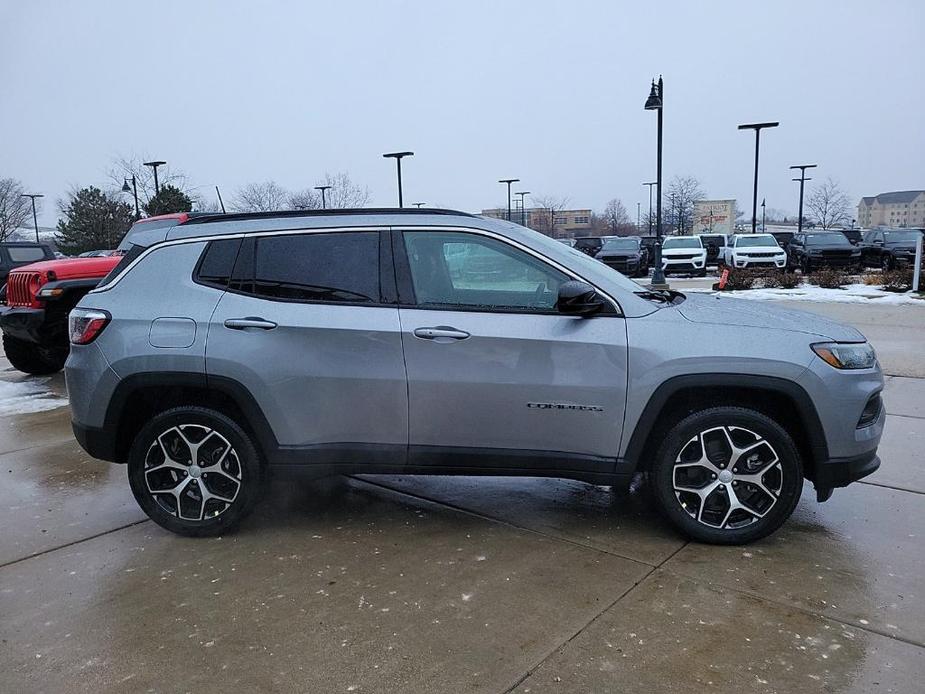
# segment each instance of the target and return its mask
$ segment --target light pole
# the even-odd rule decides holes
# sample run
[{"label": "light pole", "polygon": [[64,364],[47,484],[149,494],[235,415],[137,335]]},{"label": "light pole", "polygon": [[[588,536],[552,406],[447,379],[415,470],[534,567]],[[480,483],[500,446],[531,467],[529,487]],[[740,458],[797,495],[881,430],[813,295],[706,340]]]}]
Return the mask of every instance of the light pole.
[{"label": "light pole", "polygon": [[497,182],[502,183],[507,185],[507,205],[508,211],[507,216],[507,220],[511,222],[511,184],[514,182],[519,182],[520,179],[513,178],[509,179],[501,179]]},{"label": "light pole", "polygon": [[129,186],[129,179],[124,178],[124,183],[121,189],[123,193],[133,192],[134,197],[135,215],[136,220],[140,219],[140,214],[137,190],[137,184],[135,175],[133,174],[131,178],[131,189]]},{"label": "light pole", "polygon": [[321,192],[322,205],[322,209],[326,209],[326,204],[325,191],[331,188],[331,185],[323,185],[313,187]]},{"label": "light pole", "polygon": [[641,215],[640,217],[641,203],[637,201],[637,223],[636,227],[637,229],[637,233],[639,233],[640,229],[640,225]]},{"label": "light pole", "polygon": [[799,181],[800,183],[799,203],[798,216],[798,233],[802,233],[803,213],[804,187],[805,181],[811,180],[813,179],[805,177],[806,169],[811,168],[815,168],[818,166],[814,164],[812,165],[796,165],[788,167],[792,170],[795,169],[800,169],[800,179],[794,178],[793,181]]},{"label": "light pole", "polygon": [[762,208],[762,233],[765,233],[766,229],[765,219],[766,205],[766,199],[763,198],[761,206]]},{"label": "light pole", "polygon": [[652,187],[657,185],[657,182],[648,182],[642,184],[649,187],[649,207],[647,224],[648,226],[648,235],[652,235]]},{"label": "light pole", "polygon": [[656,183],[657,187],[656,204],[656,235],[654,267],[651,283],[652,287],[660,289],[668,289],[662,266],[662,256],[661,252],[662,238],[661,210],[662,194],[662,155],[663,111],[663,81],[660,75],[657,85],[653,79],[650,94],[645,103],[644,110],[657,110],[657,170]]},{"label": "light pole", "polygon": [[397,168],[398,196],[399,208],[403,208],[402,174],[401,176],[401,158],[408,156],[413,156],[415,152],[407,151],[395,152],[382,154],[384,158],[393,158],[396,160]]},{"label": "light pole", "polygon": [[419,209],[424,205],[427,204],[424,202],[416,202],[412,204]]},{"label": "light pole", "polygon": [[760,131],[765,128],[771,128],[779,126],[779,122],[765,122],[763,123],[742,124],[738,126],[738,130],[745,130],[750,129],[755,131],[756,138],[755,141],[755,166],[754,171],[753,202],[752,233],[756,233],[757,219],[758,166],[759,162],[760,135]]},{"label": "light pole", "polygon": [[22,194],[22,197],[27,197],[31,199],[36,240],[37,244],[39,241],[39,229],[37,221],[37,216],[35,199],[44,197],[44,194]]},{"label": "light pole", "polygon": [[531,194],[530,191],[520,191],[513,194],[520,196],[521,218],[521,226],[526,227],[526,218],[524,201],[524,197],[529,194]]},{"label": "light pole", "polygon": [[166,161],[153,161],[149,162],[146,162],[142,165],[152,167],[153,171],[154,180],[155,186],[155,194],[156,196],[159,192],[158,174],[157,171],[158,167],[166,164]]}]

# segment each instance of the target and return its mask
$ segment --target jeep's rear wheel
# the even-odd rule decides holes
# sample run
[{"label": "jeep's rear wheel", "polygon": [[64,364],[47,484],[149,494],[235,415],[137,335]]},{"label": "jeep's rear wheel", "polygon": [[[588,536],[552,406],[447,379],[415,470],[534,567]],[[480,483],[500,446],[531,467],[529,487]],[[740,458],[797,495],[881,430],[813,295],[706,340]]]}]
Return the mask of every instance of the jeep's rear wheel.
[{"label": "jeep's rear wheel", "polygon": [[60,371],[63,367],[68,355],[68,346],[48,346],[23,340],[4,334],[3,339],[3,348],[7,358],[15,369],[33,375],[47,375]]},{"label": "jeep's rear wheel", "polygon": [[131,488],[138,503],[151,519],[171,532],[191,536],[217,535],[229,531],[251,512],[259,497],[263,484],[263,470],[257,450],[249,435],[231,419],[220,412],[200,407],[178,407],[163,412],[144,426],[135,439],[129,453],[128,471]]},{"label": "jeep's rear wheel", "polygon": [[790,435],[777,423],[761,413],[741,407],[717,407],[695,413],[682,420],[669,431],[653,464],[653,492],[660,508],[677,527],[695,540],[717,544],[744,544],[764,537],[776,530],[792,513],[801,495],[803,476],[800,455]]}]

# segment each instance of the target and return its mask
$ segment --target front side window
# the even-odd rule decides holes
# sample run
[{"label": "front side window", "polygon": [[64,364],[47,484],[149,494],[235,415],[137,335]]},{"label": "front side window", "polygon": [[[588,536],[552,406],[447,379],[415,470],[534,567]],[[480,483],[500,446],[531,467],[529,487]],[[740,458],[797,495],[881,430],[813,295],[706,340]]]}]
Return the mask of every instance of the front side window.
[{"label": "front side window", "polygon": [[[257,237],[252,240],[252,259],[250,249],[239,254],[232,287],[263,297],[297,302],[378,303],[380,298],[379,253],[379,232],[359,232],[315,233]],[[248,273],[252,277],[240,277]]]},{"label": "front side window", "polygon": [[495,239],[467,233],[422,231],[418,232],[404,232],[403,236],[417,305],[431,308],[539,312],[551,312],[555,310],[559,286],[569,280],[568,276],[531,255]]}]

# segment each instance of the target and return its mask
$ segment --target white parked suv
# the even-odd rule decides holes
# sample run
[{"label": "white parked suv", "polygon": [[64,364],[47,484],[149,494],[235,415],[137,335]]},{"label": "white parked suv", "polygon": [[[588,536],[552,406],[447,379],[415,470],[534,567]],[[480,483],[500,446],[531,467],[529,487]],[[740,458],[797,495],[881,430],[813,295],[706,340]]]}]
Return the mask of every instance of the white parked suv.
[{"label": "white parked suv", "polygon": [[787,262],[786,252],[778,244],[775,238],[770,234],[735,234],[730,240],[728,244],[723,250],[724,255],[723,259],[726,265],[736,268],[767,267],[771,268],[784,269]]},{"label": "white parked suv", "polygon": [[690,273],[704,276],[706,272],[706,263],[707,251],[699,236],[679,236],[664,238],[662,244],[662,264],[663,270],[666,275],[673,271]]}]

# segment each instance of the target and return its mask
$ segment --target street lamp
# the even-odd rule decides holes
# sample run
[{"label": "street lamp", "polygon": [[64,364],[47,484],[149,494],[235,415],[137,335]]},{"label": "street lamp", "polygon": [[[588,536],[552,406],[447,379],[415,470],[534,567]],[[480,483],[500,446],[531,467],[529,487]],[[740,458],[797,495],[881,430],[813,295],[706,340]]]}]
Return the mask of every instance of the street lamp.
[{"label": "street lamp", "polygon": [[529,194],[531,194],[530,191],[520,191],[513,194],[520,196],[521,218],[521,226],[526,226],[526,219],[524,201],[524,197]]},{"label": "street lamp", "polygon": [[144,166],[152,167],[153,171],[154,180],[155,186],[155,195],[159,194],[159,188],[157,168],[168,163],[165,161],[152,161],[143,163]]},{"label": "street lamp", "polygon": [[39,229],[37,221],[37,217],[35,199],[44,197],[44,194],[22,194],[21,197],[27,197],[31,199],[36,240],[37,244],[39,241]]},{"label": "street lamp", "polygon": [[640,218],[641,203],[637,201],[637,226],[636,224],[637,234],[640,230],[640,222],[641,216]]},{"label": "street lamp", "polygon": [[419,209],[424,205],[427,204],[424,202],[416,202],[412,204]]},{"label": "street lamp", "polygon": [[321,192],[322,204],[322,209],[326,209],[326,204],[325,191],[331,188],[331,185],[323,185],[313,187]]},{"label": "street lamp", "polygon": [[801,169],[800,178],[794,178],[793,181],[799,181],[800,183],[799,205],[798,218],[798,233],[802,233],[803,213],[804,187],[805,181],[811,180],[813,179],[805,177],[806,169],[811,168],[815,168],[818,166],[814,164],[812,165],[796,165],[788,167],[791,169]]},{"label": "street lamp", "polygon": [[755,131],[756,138],[755,141],[755,166],[754,171],[753,202],[752,233],[756,233],[757,217],[758,168],[759,160],[760,135],[760,131],[765,128],[771,128],[779,126],[779,122],[765,122],[763,123],[742,124],[738,126],[738,130],[745,130],[750,129]]},{"label": "street lamp", "polygon": [[401,158],[408,156],[412,156],[415,154],[410,151],[405,151],[399,152],[386,153],[382,155],[385,158],[393,158],[396,160],[397,168],[398,196],[399,208],[403,208],[402,174],[401,176]]},{"label": "street lamp", "polygon": [[658,184],[655,182],[648,182],[642,184],[649,187],[649,208],[647,224],[648,226],[648,234],[651,235],[652,231],[652,187]]},{"label": "street lamp", "polygon": [[652,81],[650,93],[644,105],[644,110],[657,110],[657,170],[656,183],[657,187],[656,208],[656,226],[655,263],[651,283],[652,287],[660,289],[668,289],[662,266],[661,242],[662,232],[661,216],[662,188],[662,151],[663,117],[663,81],[660,75],[658,82]]},{"label": "street lamp", "polygon": [[765,219],[766,205],[766,199],[763,198],[761,206],[762,208],[762,233],[765,233],[766,229]]},{"label": "street lamp", "polygon": [[507,205],[508,211],[507,216],[507,220],[511,222],[511,184],[514,182],[519,182],[520,179],[513,178],[511,179],[501,179],[497,182],[507,184]]},{"label": "street lamp", "polygon": [[131,187],[129,187],[129,180],[124,177],[124,183],[121,189],[123,193],[133,192],[134,197],[135,215],[136,220],[140,219],[140,214],[137,190],[137,184],[135,175],[133,174],[131,178]]}]

